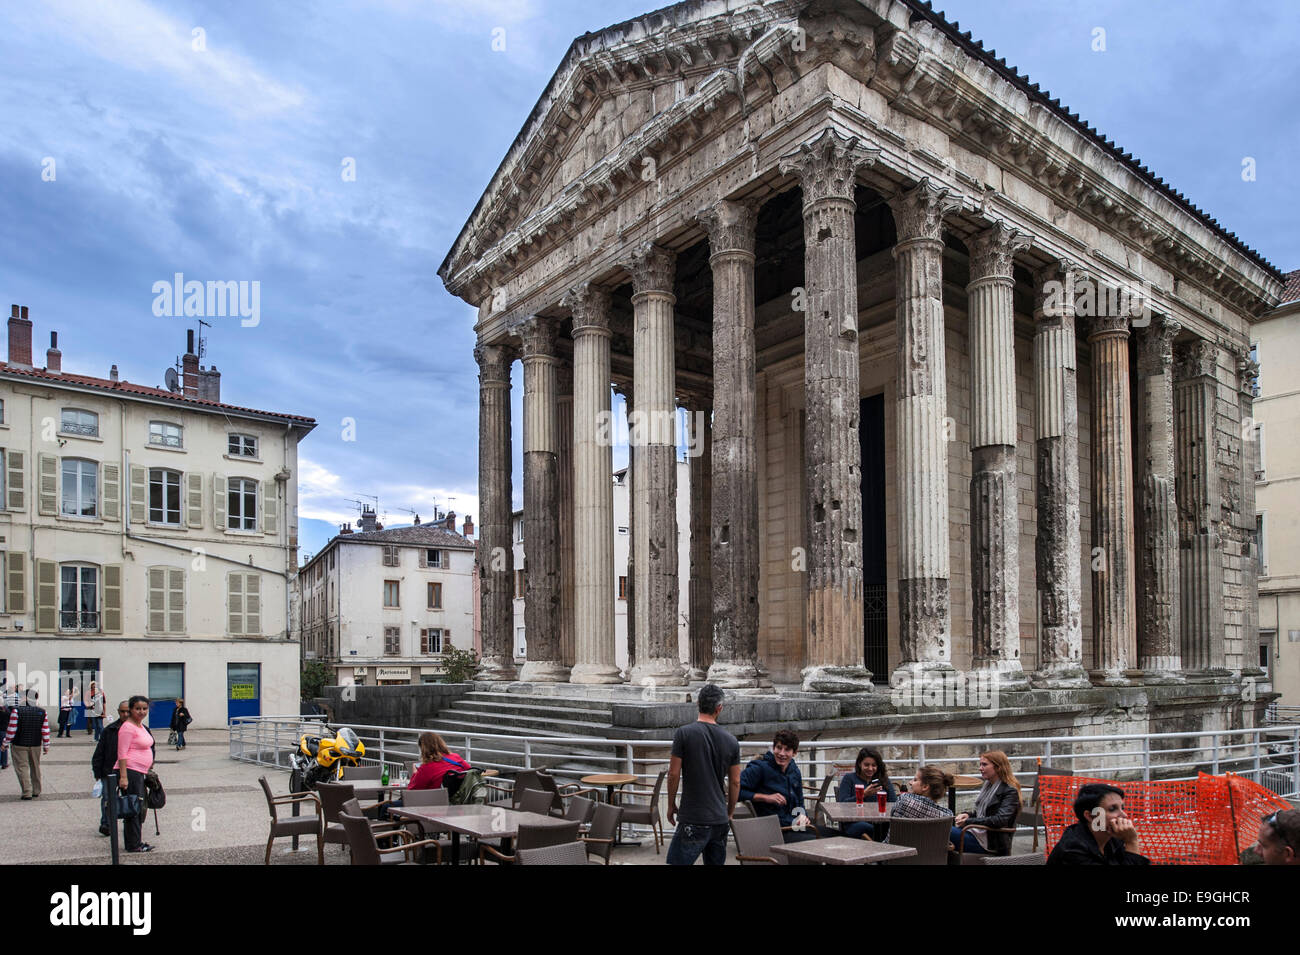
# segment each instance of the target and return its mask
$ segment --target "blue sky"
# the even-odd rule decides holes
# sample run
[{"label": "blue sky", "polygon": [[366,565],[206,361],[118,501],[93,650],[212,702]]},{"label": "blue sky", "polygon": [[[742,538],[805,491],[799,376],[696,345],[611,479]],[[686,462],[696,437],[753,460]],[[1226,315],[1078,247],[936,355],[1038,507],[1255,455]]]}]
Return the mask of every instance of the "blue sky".
[{"label": "blue sky", "polygon": [[[223,371],[223,398],[232,403],[316,417],[320,424],[301,446],[300,488],[303,550],[313,552],[356,510],[347,499],[376,494],[391,523],[407,523],[406,507],[429,517],[434,505],[477,516],[477,390],[471,308],[445,293],[435,271],[573,38],[653,9],[647,0],[607,0],[599,5],[555,0],[378,0],[374,2],[51,2],[0,6],[0,249],[0,300],[30,305],[38,354],[56,328],[68,370],[105,376],[114,362],[127,380],[156,385],[184,346],[185,319],[154,315],[152,284],[181,272],[189,279],[260,282],[260,322],[245,328],[238,318],[216,318],[205,358]],[[1300,267],[1294,183],[1300,77],[1293,6],[1286,3],[1159,3],[954,0],[939,7],[1284,270]],[[1256,181],[1241,180],[1243,158],[1255,159]],[[355,441],[344,441],[344,419],[355,419]],[[505,50],[491,49],[497,29],[504,30]],[[1094,50],[1097,28],[1105,30],[1105,51]],[[347,159],[354,159],[355,181],[342,176]]]}]

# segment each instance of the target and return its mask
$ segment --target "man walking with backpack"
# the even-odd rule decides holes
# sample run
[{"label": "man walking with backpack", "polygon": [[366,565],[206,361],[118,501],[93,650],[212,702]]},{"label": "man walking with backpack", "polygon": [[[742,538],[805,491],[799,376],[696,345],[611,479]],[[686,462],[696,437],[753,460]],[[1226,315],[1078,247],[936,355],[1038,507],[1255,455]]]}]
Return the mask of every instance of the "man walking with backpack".
[{"label": "man walking with backpack", "polygon": [[[42,789],[40,769],[40,757],[48,752],[50,741],[48,720],[46,711],[38,706],[24,704],[12,708],[3,745],[6,749],[12,745],[14,757],[14,766],[22,792],[21,799],[25,801],[40,797]],[[31,698],[36,699],[37,694],[33,693]]]},{"label": "man walking with backpack", "polygon": [[[667,784],[668,799],[667,819],[676,829],[665,859],[669,865],[692,865],[703,853],[705,865],[725,865],[729,825],[738,799],[740,774],[739,745],[735,737],[717,725],[724,693],[717,685],[707,684],[697,694],[699,716],[695,722],[679,728],[674,733]],[[685,780],[680,808],[676,798],[684,770]]]}]

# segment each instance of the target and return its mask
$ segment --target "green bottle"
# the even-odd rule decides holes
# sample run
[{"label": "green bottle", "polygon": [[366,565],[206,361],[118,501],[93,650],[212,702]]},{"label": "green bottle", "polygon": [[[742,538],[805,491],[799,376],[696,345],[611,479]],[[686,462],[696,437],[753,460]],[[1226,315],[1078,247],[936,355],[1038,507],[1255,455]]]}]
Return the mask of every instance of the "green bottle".
[{"label": "green bottle", "polygon": [[388,786],[390,778],[387,764],[383,764],[383,769],[381,777],[381,782],[383,786]]}]

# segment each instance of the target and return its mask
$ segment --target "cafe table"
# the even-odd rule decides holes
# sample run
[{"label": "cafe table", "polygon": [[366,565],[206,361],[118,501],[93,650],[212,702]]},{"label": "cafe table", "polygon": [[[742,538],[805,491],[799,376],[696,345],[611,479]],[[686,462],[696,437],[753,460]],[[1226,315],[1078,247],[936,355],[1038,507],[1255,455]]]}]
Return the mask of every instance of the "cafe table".
[{"label": "cafe table", "polygon": [[888,822],[892,824],[898,824],[916,821],[926,821],[924,817],[920,818],[906,816],[894,818],[892,814],[896,803],[886,803],[886,810],[883,814],[878,812],[875,799],[869,799],[861,805],[854,802],[825,802],[821,807],[826,817],[832,822],[838,825],[857,822]]},{"label": "cafe table", "polygon": [[[589,787],[604,786],[607,790],[607,804],[615,805],[615,788],[619,789],[619,800],[621,804],[621,787],[632,784],[637,782],[639,777],[632,774],[593,774],[581,778],[581,783]],[[626,846],[639,846],[641,842],[625,842],[622,837],[623,826],[620,824],[616,837],[615,845],[619,847]]]},{"label": "cafe table", "polygon": [[862,865],[909,857],[917,855],[916,848],[908,846],[899,846],[840,836],[770,846],[770,852],[784,854],[793,862],[799,861],[830,865]]},{"label": "cafe table", "polygon": [[450,805],[442,806],[399,807],[388,810],[394,818],[428,823],[430,829],[444,829],[452,832],[452,862],[459,860],[459,841],[462,834],[478,840],[491,839],[513,840],[517,835],[520,825],[539,826],[563,826],[571,822],[562,818],[514,810],[502,806],[488,805]]}]

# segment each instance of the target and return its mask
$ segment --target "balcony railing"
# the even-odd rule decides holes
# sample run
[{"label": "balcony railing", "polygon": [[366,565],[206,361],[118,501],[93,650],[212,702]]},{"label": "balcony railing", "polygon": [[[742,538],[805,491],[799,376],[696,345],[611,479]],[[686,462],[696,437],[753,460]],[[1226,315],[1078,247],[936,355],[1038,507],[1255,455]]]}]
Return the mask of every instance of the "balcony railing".
[{"label": "balcony railing", "polygon": [[100,614],[96,612],[76,612],[60,611],[60,629],[64,631],[91,632],[97,632],[100,628]]}]

